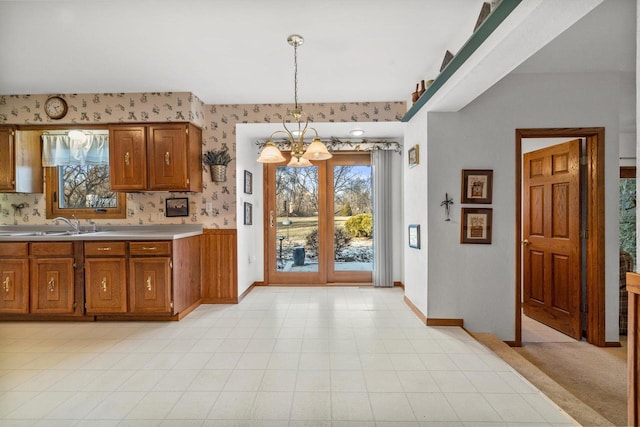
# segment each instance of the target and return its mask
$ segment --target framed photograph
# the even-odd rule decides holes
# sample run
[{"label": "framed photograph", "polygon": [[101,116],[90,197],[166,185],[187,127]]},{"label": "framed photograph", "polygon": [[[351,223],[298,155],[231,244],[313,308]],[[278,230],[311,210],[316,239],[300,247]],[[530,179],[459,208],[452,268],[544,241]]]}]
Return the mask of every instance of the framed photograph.
[{"label": "framed photograph", "polygon": [[246,170],[244,172],[244,193],[247,194],[252,194],[252,174],[250,171]]},{"label": "framed photograph", "polygon": [[460,243],[483,244],[491,244],[492,236],[492,208],[462,208],[462,213],[461,236]]},{"label": "framed photograph", "polygon": [[189,198],[167,198],[165,204],[166,204],[165,215],[167,217],[184,217],[189,216]]},{"label": "framed photograph", "polygon": [[461,203],[480,204],[492,204],[492,186],[493,170],[481,170],[463,169],[462,174]]},{"label": "framed photograph", "polygon": [[419,249],[420,247],[420,225],[416,224],[410,224],[408,227],[409,247]]},{"label": "framed photograph", "polygon": [[252,204],[247,202],[244,202],[244,225],[252,225]]},{"label": "framed photograph", "polygon": [[419,145],[416,145],[409,149],[408,154],[408,164],[410,168],[411,168],[419,164]]}]

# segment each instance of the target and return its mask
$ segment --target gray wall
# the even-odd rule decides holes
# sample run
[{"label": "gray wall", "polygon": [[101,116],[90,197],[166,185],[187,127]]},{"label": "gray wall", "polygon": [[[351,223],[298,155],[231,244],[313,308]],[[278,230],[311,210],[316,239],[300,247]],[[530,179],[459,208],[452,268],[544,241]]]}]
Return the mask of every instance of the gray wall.
[{"label": "gray wall", "polygon": [[[605,225],[606,332],[607,341],[618,341],[618,199],[619,99],[622,81],[636,78],[630,73],[547,73],[543,74],[510,74],[459,113],[418,113],[408,125],[405,137],[405,148],[419,142],[428,163],[423,168],[405,171],[405,221],[415,218],[417,212],[428,212],[428,249],[422,251],[418,259],[405,259],[405,276],[406,294],[429,318],[464,318],[466,329],[482,332],[491,332],[504,340],[513,340],[515,325],[515,128],[583,127],[592,126],[605,126]],[[493,243],[489,245],[463,245],[459,244],[460,222],[460,189],[461,169],[494,169],[493,207]],[[454,198],[452,222],[446,223],[440,204],[446,191]]]}]

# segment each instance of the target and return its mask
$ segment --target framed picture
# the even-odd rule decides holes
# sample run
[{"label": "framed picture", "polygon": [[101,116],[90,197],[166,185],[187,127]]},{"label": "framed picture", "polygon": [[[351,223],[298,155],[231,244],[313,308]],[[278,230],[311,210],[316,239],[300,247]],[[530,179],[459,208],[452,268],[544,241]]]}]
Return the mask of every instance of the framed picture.
[{"label": "framed picture", "polygon": [[492,208],[462,208],[462,219],[460,243],[483,244],[491,244],[492,236]]},{"label": "framed picture", "polygon": [[244,225],[252,225],[252,204],[247,202],[244,202]]},{"label": "framed picture", "polygon": [[480,170],[464,169],[462,172],[461,203],[482,204],[492,204],[492,186],[493,170]]},{"label": "framed picture", "polygon": [[408,229],[409,247],[419,249],[420,247],[420,225],[416,224],[409,224]]},{"label": "framed picture", "polygon": [[246,170],[244,172],[244,193],[247,194],[252,194],[252,174],[250,171]]},{"label": "framed picture", "polygon": [[189,216],[189,198],[167,198],[165,202],[166,205],[165,214],[166,217],[180,217]]},{"label": "framed picture", "polygon": [[416,145],[409,149],[408,154],[408,164],[410,168],[411,168],[419,164],[419,145]]}]

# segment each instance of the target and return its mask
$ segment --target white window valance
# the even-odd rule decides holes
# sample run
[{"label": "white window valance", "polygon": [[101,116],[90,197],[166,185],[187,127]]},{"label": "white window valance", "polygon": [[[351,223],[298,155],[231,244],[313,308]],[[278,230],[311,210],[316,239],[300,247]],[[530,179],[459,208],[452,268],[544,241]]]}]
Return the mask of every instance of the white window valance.
[{"label": "white window valance", "polygon": [[[402,153],[402,144],[395,139],[379,138],[344,139],[334,137],[330,137],[329,139],[320,139],[330,152],[337,151],[370,151],[385,150],[394,151],[398,153]],[[274,139],[273,142],[280,151],[289,151],[291,148],[290,141]],[[254,142],[260,152],[268,140],[258,140]],[[305,143],[305,147],[311,142],[309,141]]]},{"label": "white window valance", "polygon": [[109,159],[109,152],[108,148],[109,144],[108,135],[99,134],[95,135],[87,135],[82,139],[73,139],[66,135],[42,135],[43,146],[42,161],[44,167],[51,167],[73,165],[108,165]]}]

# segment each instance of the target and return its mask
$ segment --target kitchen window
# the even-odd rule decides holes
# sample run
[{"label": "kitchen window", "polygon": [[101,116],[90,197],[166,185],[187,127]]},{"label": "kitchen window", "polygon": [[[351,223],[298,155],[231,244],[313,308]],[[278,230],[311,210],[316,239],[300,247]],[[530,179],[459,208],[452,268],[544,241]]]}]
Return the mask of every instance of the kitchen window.
[{"label": "kitchen window", "polygon": [[58,216],[90,219],[101,218],[126,218],[126,193],[115,192],[110,189],[109,170],[109,144],[107,131],[95,130],[75,131],[45,131],[42,136],[43,150],[43,166],[45,167],[46,183],[47,218],[53,218]]}]

